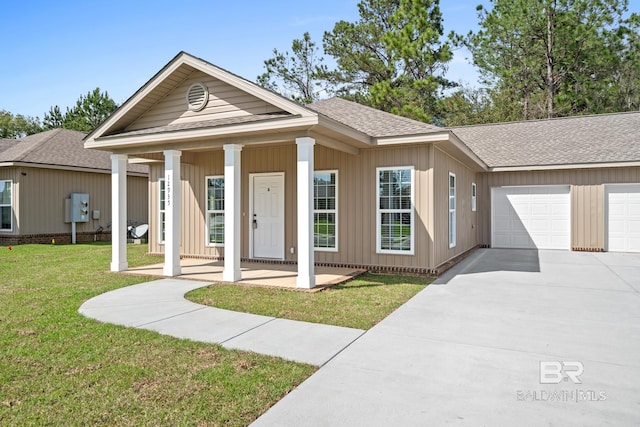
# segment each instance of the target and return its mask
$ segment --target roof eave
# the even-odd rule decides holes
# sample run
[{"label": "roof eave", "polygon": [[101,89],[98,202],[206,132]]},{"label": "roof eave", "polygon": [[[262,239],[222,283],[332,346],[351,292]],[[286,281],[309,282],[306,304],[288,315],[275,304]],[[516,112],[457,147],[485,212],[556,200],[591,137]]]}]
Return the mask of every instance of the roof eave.
[{"label": "roof eave", "polygon": [[[23,167],[45,169],[61,170],[79,172],[107,174],[111,174],[112,170],[108,169],[74,166],[49,164],[26,162],[1,162],[0,167]],[[148,177],[148,173],[133,171],[127,171],[128,176]]]},{"label": "roof eave", "polygon": [[414,134],[410,135],[403,135],[379,137],[374,138],[374,145],[378,146],[389,145],[395,145],[419,143],[430,142],[437,142],[444,141],[449,139],[449,132],[445,130],[441,131],[435,131],[427,133]]},{"label": "roof eave", "polygon": [[502,166],[496,166],[488,168],[490,172],[509,172],[532,171],[557,170],[570,169],[581,169],[604,168],[633,167],[640,167],[640,160],[636,161],[620,162],[604,162],[582,163],[563,164],[541,165]]},{"label": "roof eave", "polygon": [[141,135],[111,135],[85,141],[85,148],[94,149],[99,149],[108,151],[135,146],[137,147],[193,140],[230,138],[263,132],[306,130],[317,124],[318,117],[304,117],[288,118],[284,120],[274,120],[222,126],[185,130],[173,130]]}]

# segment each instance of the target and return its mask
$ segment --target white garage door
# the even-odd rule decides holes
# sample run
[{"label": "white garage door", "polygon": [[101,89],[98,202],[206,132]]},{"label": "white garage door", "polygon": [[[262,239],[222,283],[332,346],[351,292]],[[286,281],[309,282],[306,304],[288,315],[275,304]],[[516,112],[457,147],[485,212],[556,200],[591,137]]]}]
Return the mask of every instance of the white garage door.
[{"label": "white garage door", "polygon": [[492,188],[492,247],[503,248],[570,249],[570,186],[536,186],[534,187],[498,187]]},{"label": "white garage door", "polygon": [[608,222],[608,251],[640,252],[640,184],[638,185],[610,185],[606,186],[607,192]]}]

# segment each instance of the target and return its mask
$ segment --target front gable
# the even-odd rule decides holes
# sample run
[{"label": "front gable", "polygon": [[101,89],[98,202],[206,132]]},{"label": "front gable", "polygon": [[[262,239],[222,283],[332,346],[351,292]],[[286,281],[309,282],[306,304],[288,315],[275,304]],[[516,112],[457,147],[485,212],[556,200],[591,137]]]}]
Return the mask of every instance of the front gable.
[{"label": "front gable", "polygon": [[[161,141],[184,140],[206,136],[216,137],[223,133],[220,129],[234,128],[230,132],[254,132],[271,125],[272,120],[287,121],[286,127],[307,127],[317,123],[318,114],[296,103],[205,61],[185,53],[181,52],[132,96],[114,113],[85,139],[85,148],[101,148],[113,151],[133,145],[140,146],[151,140]],[[208,92],[204,108],[195,110],[189,108],[187,93],[194,83],[201,83]]]},{"label": "front gable", "polygon": [[[124,129],[128,131],[165,126],[176,124],[191,123],[199,121],[254,115],[271,114],[276,113],[291,114],[281,108],[203,72],[192,68],[191,72],[186,72],[183,80],[179,83],[159,101],[141,115],[133,122]],[[188,108],[187,94],[192,85],[202,83],[208,91],[204,109],[198,111],[193,111]]]}]

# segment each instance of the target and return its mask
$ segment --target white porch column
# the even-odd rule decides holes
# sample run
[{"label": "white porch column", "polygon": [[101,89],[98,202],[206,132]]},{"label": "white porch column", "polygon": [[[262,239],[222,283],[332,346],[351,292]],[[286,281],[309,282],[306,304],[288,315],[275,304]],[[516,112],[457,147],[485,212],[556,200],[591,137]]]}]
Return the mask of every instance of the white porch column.
[{"label": "white porch column", "polygon": [[235,282],[241,280],[240,258],[241,258],[241,184],[241,155],[242,145],[234,144],[224,144],[224,158],[225,162],[224,175],[225,186],[224,193],[224,259],[223,280],[229,282]]},{"label": "white porch column", "polygon": [[112,195],[112,224],[111,228],[112,240],[112,254],[111,271],[116,272],[128,270],[126,239],[127,235],[127,170],[128,156],[125,154],[111,154],[112,168],[112,181],[111,185]]},{"label": "white porch column", "polygon": [[164,276],[177,276],[181,274],[180,259],[180,247],[181,237],[180,233],[181,217],[181,195],[180,162],[181,152],[176,150],[164,150],[165,164],[165,261],[163,271]]},{"label": "white porch column", "polygon": [[314,151],[315,139],[307,137],[296,138],[297,150],[297,204],[298,266],[297,287],[302,288],[315,288],[314,251],[313,206],[313,201],[314,189],[313,185],[314,169]]}]

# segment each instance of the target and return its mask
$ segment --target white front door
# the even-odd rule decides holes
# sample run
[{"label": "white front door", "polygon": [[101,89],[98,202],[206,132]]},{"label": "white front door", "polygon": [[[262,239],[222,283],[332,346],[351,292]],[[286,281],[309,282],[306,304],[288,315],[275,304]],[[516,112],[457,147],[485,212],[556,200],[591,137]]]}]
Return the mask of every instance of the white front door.
[{"label": "white front door", "polygon": [[501,248],[570,249],[570,186],[524,186],[522,187],[498,187],[492,188],[492,247]]},{"label": "white front door", "polygon": [[640,185],[606,185],[608,221],[607,219],[608,237],[607,251],[640,252]]},{"label": "white front door", "polygon": [[272,174],[256,174],[251,176],[252,184],[252,206],[250,231],[252,238],[253,258],[260,258],[284,259],[284,173],[274,173]]}]

